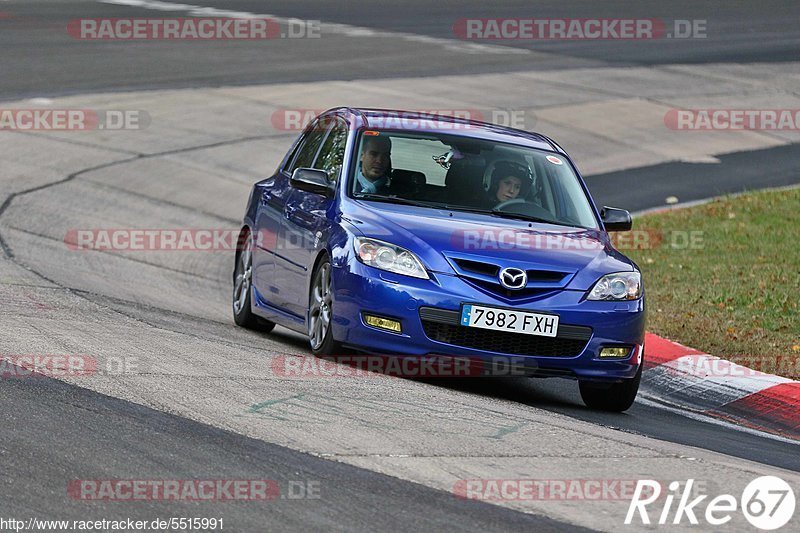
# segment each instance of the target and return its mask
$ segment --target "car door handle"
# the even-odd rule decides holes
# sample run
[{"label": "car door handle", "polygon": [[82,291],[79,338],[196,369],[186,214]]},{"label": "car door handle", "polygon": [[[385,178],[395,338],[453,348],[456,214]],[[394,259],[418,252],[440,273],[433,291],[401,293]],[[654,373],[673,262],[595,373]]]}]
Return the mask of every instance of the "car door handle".
[{"label": "car door handle", "polygon": [[269,202],[272,198],[272,194],[268,191],[264,191],[262,194],[261,200],[262,204],[265,204]]},{"label": "car door handle", "polygon": [[297,207],[288,205],[286,206],[285,207],[285,216],[290,217],[297,211]]}]

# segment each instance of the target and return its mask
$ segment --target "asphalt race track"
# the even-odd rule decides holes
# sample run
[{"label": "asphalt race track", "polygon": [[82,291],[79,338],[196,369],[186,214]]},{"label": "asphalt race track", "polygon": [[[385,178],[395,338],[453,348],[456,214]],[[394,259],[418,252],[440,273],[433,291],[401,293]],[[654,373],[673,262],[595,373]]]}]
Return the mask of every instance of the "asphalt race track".
[{"label": "asphalt race track", "polygon": [[[623,414],[596,413],[583,407],[575,383],[559,380],[408,380],[389,378],[291,379],[272,372],[275,357],[309,354],[305,338],[280,328],[268,336],[235,328],[230,315],[231,252],[75,252],[64,241],[74,228],[238,228],[251,183],[270,172],[298,132],[276,127],[274,117],[285,109],[322,109],[343,103],[430,109],[523,109],[533,127],[551,135],[576,158],[598,203],[639,211],[662,206],[669,195],[688,202],[727,193],[800,184],[800,136],[797,132],[685,133],[664,128],[663,113],[672,107],[799,108],[800,5],[789,2],[637,2],[633,7],[623,2],[459,2],[342,2],[223,0],[151,1],[0,0],[0,106],[145,110],[150,122],[141,132],[0,132],[0,354],[81,354],[102,362],[132,361],[131,371],[58,379],[39,377],[0,379],[0,404],[5,421],[0,428],[0,518],[102,519],[113,518],[225,517],[225,531],[304,530],[377,531],[611,530],[621,527],[628,501],[471,501],[452,495],[459,479],[702,479],[714,494],[739,491],[759,474],[800,481],[799,444],[711,420],[692,418],[643,400]],[[322,21],[322,38],[216,42],[83,42],[66,34],[68,21],[85,17],[184,17],[204,8]],[[708,19],[708,38],[649,42],[519,41],[465,43],[453,37],[453,23],[460,18],[535,16]],[[275,479],[282,497],[266,502],[84,501],[68,494],[69,482],[82,479],[224,479]],[[319,497],[286,498],[290,486],[319,486]],[[727,527],[744,531],[751,526],[739,515]]]},{"label": "asphalt race track", "polygon": [[[17,1],[3,2],[16,16],[1,21],[0,54],[4,67],[4,97],[86,91],[234,85],[342,79],[364,79],[541,69],[577,68],[601,64],[636,65],[726,62],[730,63],[795,61],[800,32],[795,22],[800,18],[800,7],[788,1],[726,2],[724,11],[714,2],[638,2],[632,7],[627,2],[547,1],[531,6],[526,2],[494,2],[491,10],[480,0],[438,3],[416,0],[398,3],[390,0],[327,2],[312,1],[196,0],[179,3],[253,13],[322,21],[375,30],[375,35],[358,35],[370,43],[364,49],[360,40],[338,35],[325,40],[324,48],[296,40],[277,40],[266,50],[259,43],[242,42],[224,43],[208,53],[209,46],[186,46],[160,42],[130,43],[122,47],[100,43],[77,43],[61,30],[67,21],[83,17],[141,17],[154,12],[140,7],[138,2],[100,3],[92,1]],[[641,41],[632,46],[626,41],[589,42],[573,41],[505,41],[492,53],[462,53],[443,43],[432,43],[418,37],[452,40],[452,26],[459,18],[482,17],[634,17],[708,20],[708,36],[699,47],[694,39]],[[418,36],[417,40],[386,38],[382,31]]]}]

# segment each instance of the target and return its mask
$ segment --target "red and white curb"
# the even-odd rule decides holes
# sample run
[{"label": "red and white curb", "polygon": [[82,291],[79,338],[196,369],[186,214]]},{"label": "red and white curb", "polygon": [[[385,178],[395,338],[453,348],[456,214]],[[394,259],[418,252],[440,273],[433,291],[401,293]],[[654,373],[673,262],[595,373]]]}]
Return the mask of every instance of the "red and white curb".
[{"label": "red and white curb", "polygon": [[748,368],[665,339],[647,332],[645,343],[645,368],[642,379],[642,390],[647,397],[679,408],[794,440],[800,441],[800,382]]}]

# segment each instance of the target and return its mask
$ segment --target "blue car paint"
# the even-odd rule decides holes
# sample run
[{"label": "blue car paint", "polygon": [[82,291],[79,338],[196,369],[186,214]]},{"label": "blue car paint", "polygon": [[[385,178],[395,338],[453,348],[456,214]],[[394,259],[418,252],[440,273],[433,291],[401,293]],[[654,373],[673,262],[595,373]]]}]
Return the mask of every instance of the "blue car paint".
[{"label": "blue car paint", "polygon": [[[385,111],[339,108],[322,114],[343,117],[350,127],[341,178],[332,198],[296,189],[289,185],[289,174],[282,170],[299,140],[292,147],[274,175],[253,185],[242,227],[264,237],[253,253],[254,278],[251,303],[253,313],[295,331],[306,333],[307,311],[312,274],[319,261],[326,256],[331,260],[334,297],[333,337],[346,346],[374,353],[418,355],[431,354],[456,355],[490,358],[499,354],[438,342],[427,337],[421,323],[420,308],[427,307],[458,311],[465,302],[559,314],[561,324],[592,327],[591,337],[581,353],[573,357],[524,357],[533,367],[566,370],[579,379],[610,380],[633,377],[640,365],[645,328],[644,289],[639,299],[628,301],[586,301],[586,295],[596,281],[607,273],[638,270],[634,262],[613,248],[587,187],[569,156],[554,142],[544,136],[486,124],[471,128],[463,135],[554,152],[571,166],[591,206],[600,229],[590,230],[495,218],[490,215],[359,200],[347,195],[358,130],[370,127],[370,118],[383,118]],[[507,298],[490,292],[461,277],[453,258],[482,257],[502,266],[539,265],[567,273],[557,287],[528,298]],[[559,251],[534,249],[460,249],[454,234],[488,226],[589,241],[596,245],[587,250],[573,249]],[[358,236],[380,239],[413,251],[427,268],[430,280],[414,278],[369,267],[356,259],[353,241]],[[363,311],[399,320],[403,326],[400,334],[377,329],[363,323]],[[636,346],[627,359],[603,360],[597,358],[601,346],[622,344]]]}]

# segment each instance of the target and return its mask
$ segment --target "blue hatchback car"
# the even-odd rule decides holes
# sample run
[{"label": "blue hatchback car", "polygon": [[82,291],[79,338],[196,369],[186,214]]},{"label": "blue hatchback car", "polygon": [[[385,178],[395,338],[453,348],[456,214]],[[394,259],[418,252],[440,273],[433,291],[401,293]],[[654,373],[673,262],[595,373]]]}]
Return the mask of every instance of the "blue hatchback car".
[{"label": "blue hatchback car", "polygon": [[560,146],[544,135],[459,118],[391,110],[336,108],[319,115],[308,125],[271,176],[254,184],[245,213],[233,278],[233,314],[237,325],[268,331],[277,324],[308,335],[315,355],[341,354],[347,348],[386,356],[456,356],[490,362],[504,356],[522,362],[528,376],[577,378],[583,400],[591,408],[621,412],[632,405],[638,390],[643,361],[645,325],[644,291],[638,266],[614,248],[607,232],[631,230],[632,222],[627,210],[595,206],[573,162]]}]

